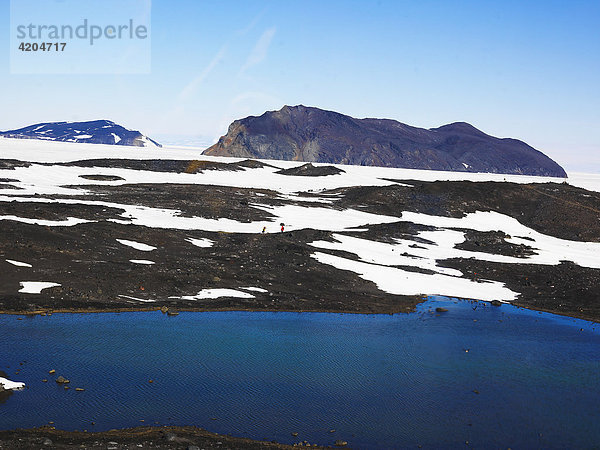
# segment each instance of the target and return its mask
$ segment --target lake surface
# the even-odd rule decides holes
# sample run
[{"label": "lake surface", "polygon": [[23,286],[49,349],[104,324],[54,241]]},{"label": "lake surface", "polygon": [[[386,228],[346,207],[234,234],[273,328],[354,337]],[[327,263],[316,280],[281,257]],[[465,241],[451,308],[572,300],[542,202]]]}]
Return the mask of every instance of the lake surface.
[{"label": "lake surface", "polygon": [[[27,389],[15,393],[0,403],[0,429],[41,426],[51,421],[60,429],[102,430],[143,425],[196,425],[218,433],[290,443],[302,440],[329,446],[339,438],[358,448],[382,448],[410,446],[447,447],[469,444],[476,447],[588,447],[600,445],[600,324],[509,307],[494,307],[489,304],[434,298],[419,306],[417,313],[392,315],[232,312],[184,313],[172,318],[160,313],[57,314],[47,317],[0,316],[0,367],[12,381],[25,381]],[[53,381],[59,374],[71,380],[69,391]],[[450,311],[436,314],[436,306],[444,306]]]}]

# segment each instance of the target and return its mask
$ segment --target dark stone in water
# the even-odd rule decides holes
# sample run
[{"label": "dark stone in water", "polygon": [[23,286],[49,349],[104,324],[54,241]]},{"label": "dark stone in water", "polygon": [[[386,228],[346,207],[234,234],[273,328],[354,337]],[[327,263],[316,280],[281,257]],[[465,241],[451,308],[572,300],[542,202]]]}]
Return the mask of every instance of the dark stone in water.
[{"label": "dark stone in water", "polygon": [[437,307],[436,310],[436,312],[448,312],[448,309],[441,307]]},{"label": "dark stone in water", "polygon": [[55,381],[60,384],[65,384],[70,383],[70,381],[62,376],[59,376]]},{"label": "dark stone in water", "polygon": [[493,306],[500,307],[502,304],[503,303],[497,300],[493,300],[492,302],[491,300],[491,305]]},{"label": "dark stone in water", "polygon": [[335,442],[335,446],[342,447],[346,446],[349,444],[345,441],[341,440],[336,440]]}]

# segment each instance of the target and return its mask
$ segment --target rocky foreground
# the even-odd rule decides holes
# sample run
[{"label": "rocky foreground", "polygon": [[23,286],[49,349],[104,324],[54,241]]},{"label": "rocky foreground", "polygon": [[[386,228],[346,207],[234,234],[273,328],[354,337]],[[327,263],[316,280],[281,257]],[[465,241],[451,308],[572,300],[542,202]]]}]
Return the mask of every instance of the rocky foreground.
[{"label": "rocky foreground", "polygon": [[23,430],[0,431],[0,449],[69,449],[77,448],[110,450],[125,449],[171,449],[198,450],[202,448],[235,449],[290,449],[295,447],[272,442],[264,442],[216,434],[194,427],[143,427],[92,433],[84,432],[67,432],[53,429],[49,426],[35,429]]},{"label": "rocky foreground", "polygon": [[[561,183],[520,184],[508,182],[428,181],[377,178],[378,187],[370,184],[306,190],[291,195],[278,188],[242,187],[232,182],[202,184],[202,177],[217,175],[222,181],[255,174],[253,181],[269,176],[276,180],[318,184],[348,175],[335,168],[306,168],[289,173],[260,162],[100,160],[44,165],[4,160],[0,202],[0,249],[3,278],[0,287],[0,310],[12,313],[47,314],[60,311],[98,311],[162,309],[166,311],[203,310],[335,311],[370,313],[409,312],[428,295],[438,294],[477,299],[477,295],[457,295],[444,291],[444,282],[462,282],[470,293],[486,287],[490,297],[515,294],[512,304],[596,321],[600,320],[600,271],[594,263],[579,264],[573,253],[560,255],[571,243],[600,243],[600,194]],[[500,224],[484,229],[460,221],[450,225],[443,221],[468,217],[475,212],[494,212],[503,220],[509,219],[538,238],[510,235]],[[402,277],[390,288],[364,272],[367,268],[376,272],[391,270],[409,280],[416,274],[426,282],[409,294],[404,294]],[[32,187],[24,181],[28,170],[45,171],[50,175],[69,173],[50,187],[45,184]],[[365,248],[381,245],[389,255],[397,255],[398,262],[364,255]],[[538,234],[561,241],[544,251]],[[552,253],[555,263],[539,262],[536,255]],[[464,236],[446,247],[443,236]],[[158,215],[174,221],[172,225],[159,223]],[[28,285],[23,282],[50,282],[52,286]],[[344,268],[353,264],[359,269]]]}]

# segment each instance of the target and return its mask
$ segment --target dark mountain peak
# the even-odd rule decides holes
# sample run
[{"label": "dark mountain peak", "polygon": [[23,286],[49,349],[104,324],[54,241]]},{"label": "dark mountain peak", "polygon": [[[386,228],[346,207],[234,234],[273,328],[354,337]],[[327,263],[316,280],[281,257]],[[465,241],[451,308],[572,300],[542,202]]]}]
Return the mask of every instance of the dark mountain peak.
[{"label": "dark mountain peak", "polygon": [[87,143],[149,147],[156,146],[160,147],[161,145],[137,131],[133,130],[129,130],[109,120],[103,119],[98,120],[77,122],[54,122],[40,123],[14,130],[4,132],[0,132],[0,136],[11,138],[26,139],[36,139],[53,141]]},{"label": "dark mountain peak", "polygon": [[457,122],[431,129],[418,128],[394,120],[373,118],[357,119],[340,113],[302,105],[286,106],[277,111],[268,111],[260,116],[251,116],[233,122],[225,136],[205,151],[206,155],[346,164],[456,171],[481,172],[566,177],[565,171],[547,156],[521,141],[514,139],[501,139],[490,136],[465,122]]},{"label": "dark mountain peak", "polygon": [[472,125],[466,122],[455,122],[448,124],[435,128],[429,129],[429,131],[436,131],[458,133],[462,133],[476,135],[480,135],[489,136],[478,129]]}]

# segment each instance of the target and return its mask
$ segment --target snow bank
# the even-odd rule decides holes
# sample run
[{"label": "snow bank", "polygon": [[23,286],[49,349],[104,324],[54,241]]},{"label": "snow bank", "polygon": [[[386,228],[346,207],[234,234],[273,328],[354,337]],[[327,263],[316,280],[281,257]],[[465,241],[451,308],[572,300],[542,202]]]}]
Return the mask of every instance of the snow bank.
[{"label": "snow bank", "polygon": [[152,251],[156,249],[158,247],[155,247],[145,244],[134,241],[120,239],[116,239],[116,241],[126,246],[128,246],[136,249],[142,251]]},{"label": "snow bank", "polygon": [[7,259],[5,259],[5,261],[12,265],[22,267],[26,267],[31,268],[32,266],[31,264],[23,262]]},{"label": "snow bank", "polygon": [[67,226],[74,226],[79,224],[92,222],[93,221],[71,217],[64,220],[56,220],[58,221],[37,219],[25,218],[12,215],[4,215],[0,216],[0,220],[10,220],[30,224],[34,224],[44,226],[54,227]]},{"label": "snow bank", "polygon": [[268,292],[268,290],[256,287],[241,287],[240,289],[257,292],[266,293]]},{"label": "snow bank", "polygon": [[156,300],[147,299],[143,299],[135,297],[124,295],[118,295],[118,297],[124,298],[141,302],[148,303],[154,303],[155,301]]},{"label": "snow bank", "polygon": [[213,299],[221,297],[253,298],[255,297],[251,294],[232,289],[227,289],[218,288],[214,289],[206,289],[199,291],[196,295],[192,296],[187,296],[177,297],[186,300]]},{"label": "snow bank", "polygon": [[1,377],[0,378],[0,384],[4,389],[9,390],[19,390],[24,388],[25,387],[25,383],[21,382],[14,382],[5,378]]},{"label": "snow bank", "polygon": [[496,300],[505,302],[515,300],[518,294],[505,287],[503,283],[488,281],[477,282],[462,278],[440,274],[425,274],[408,271],[397,268],[366,263],[319,252],[310,255],[321,263],[330,265],[342,270],[351,271],[358,274],[363,279],[374,282],[378,288],[391,294],[402,295],[440,295],[452,297],[470,298],[489,301]]},{"label": "snow bank", "polygon": [[19,284],[23,287],[17,292],[23,293],[36,294],[40,294],[43,289],[54,287],[61,286],[60,284],[51,282],[24,281]]},{"label": "snow bank", "polygon": [[208,248],[213,246],[214,245],[214,241],[205,238],[199,239],[191,238],[187,238],[186,241],[189,242],[195,246],[203,248]]},{"label": "snow bank", "polygon": [[542,234],[522,224],[517,220],[509,216],[495,212],[477,212],[468,214],[461,218],[456,218],[433,216],[420,213],[403,212],[400,220],[413,223],[448,229],[467,229],[485,232],[490,231],[501,231],[511,236],[505,240],[510,243],[531,246],[537,254],[521,258],[477,252],[471,252],[454,249],[454,245],[463,241],[456,241],[456,233],[453,238],[448,231],[424,232],[418,235],[436,243],[438,252],[441,253],[437,259],[455,257],[474,258],[493,262],[555,265],[563,261],[570,261],[583,267],[600,268],[600,242],[583,242],[566,240]]}]

